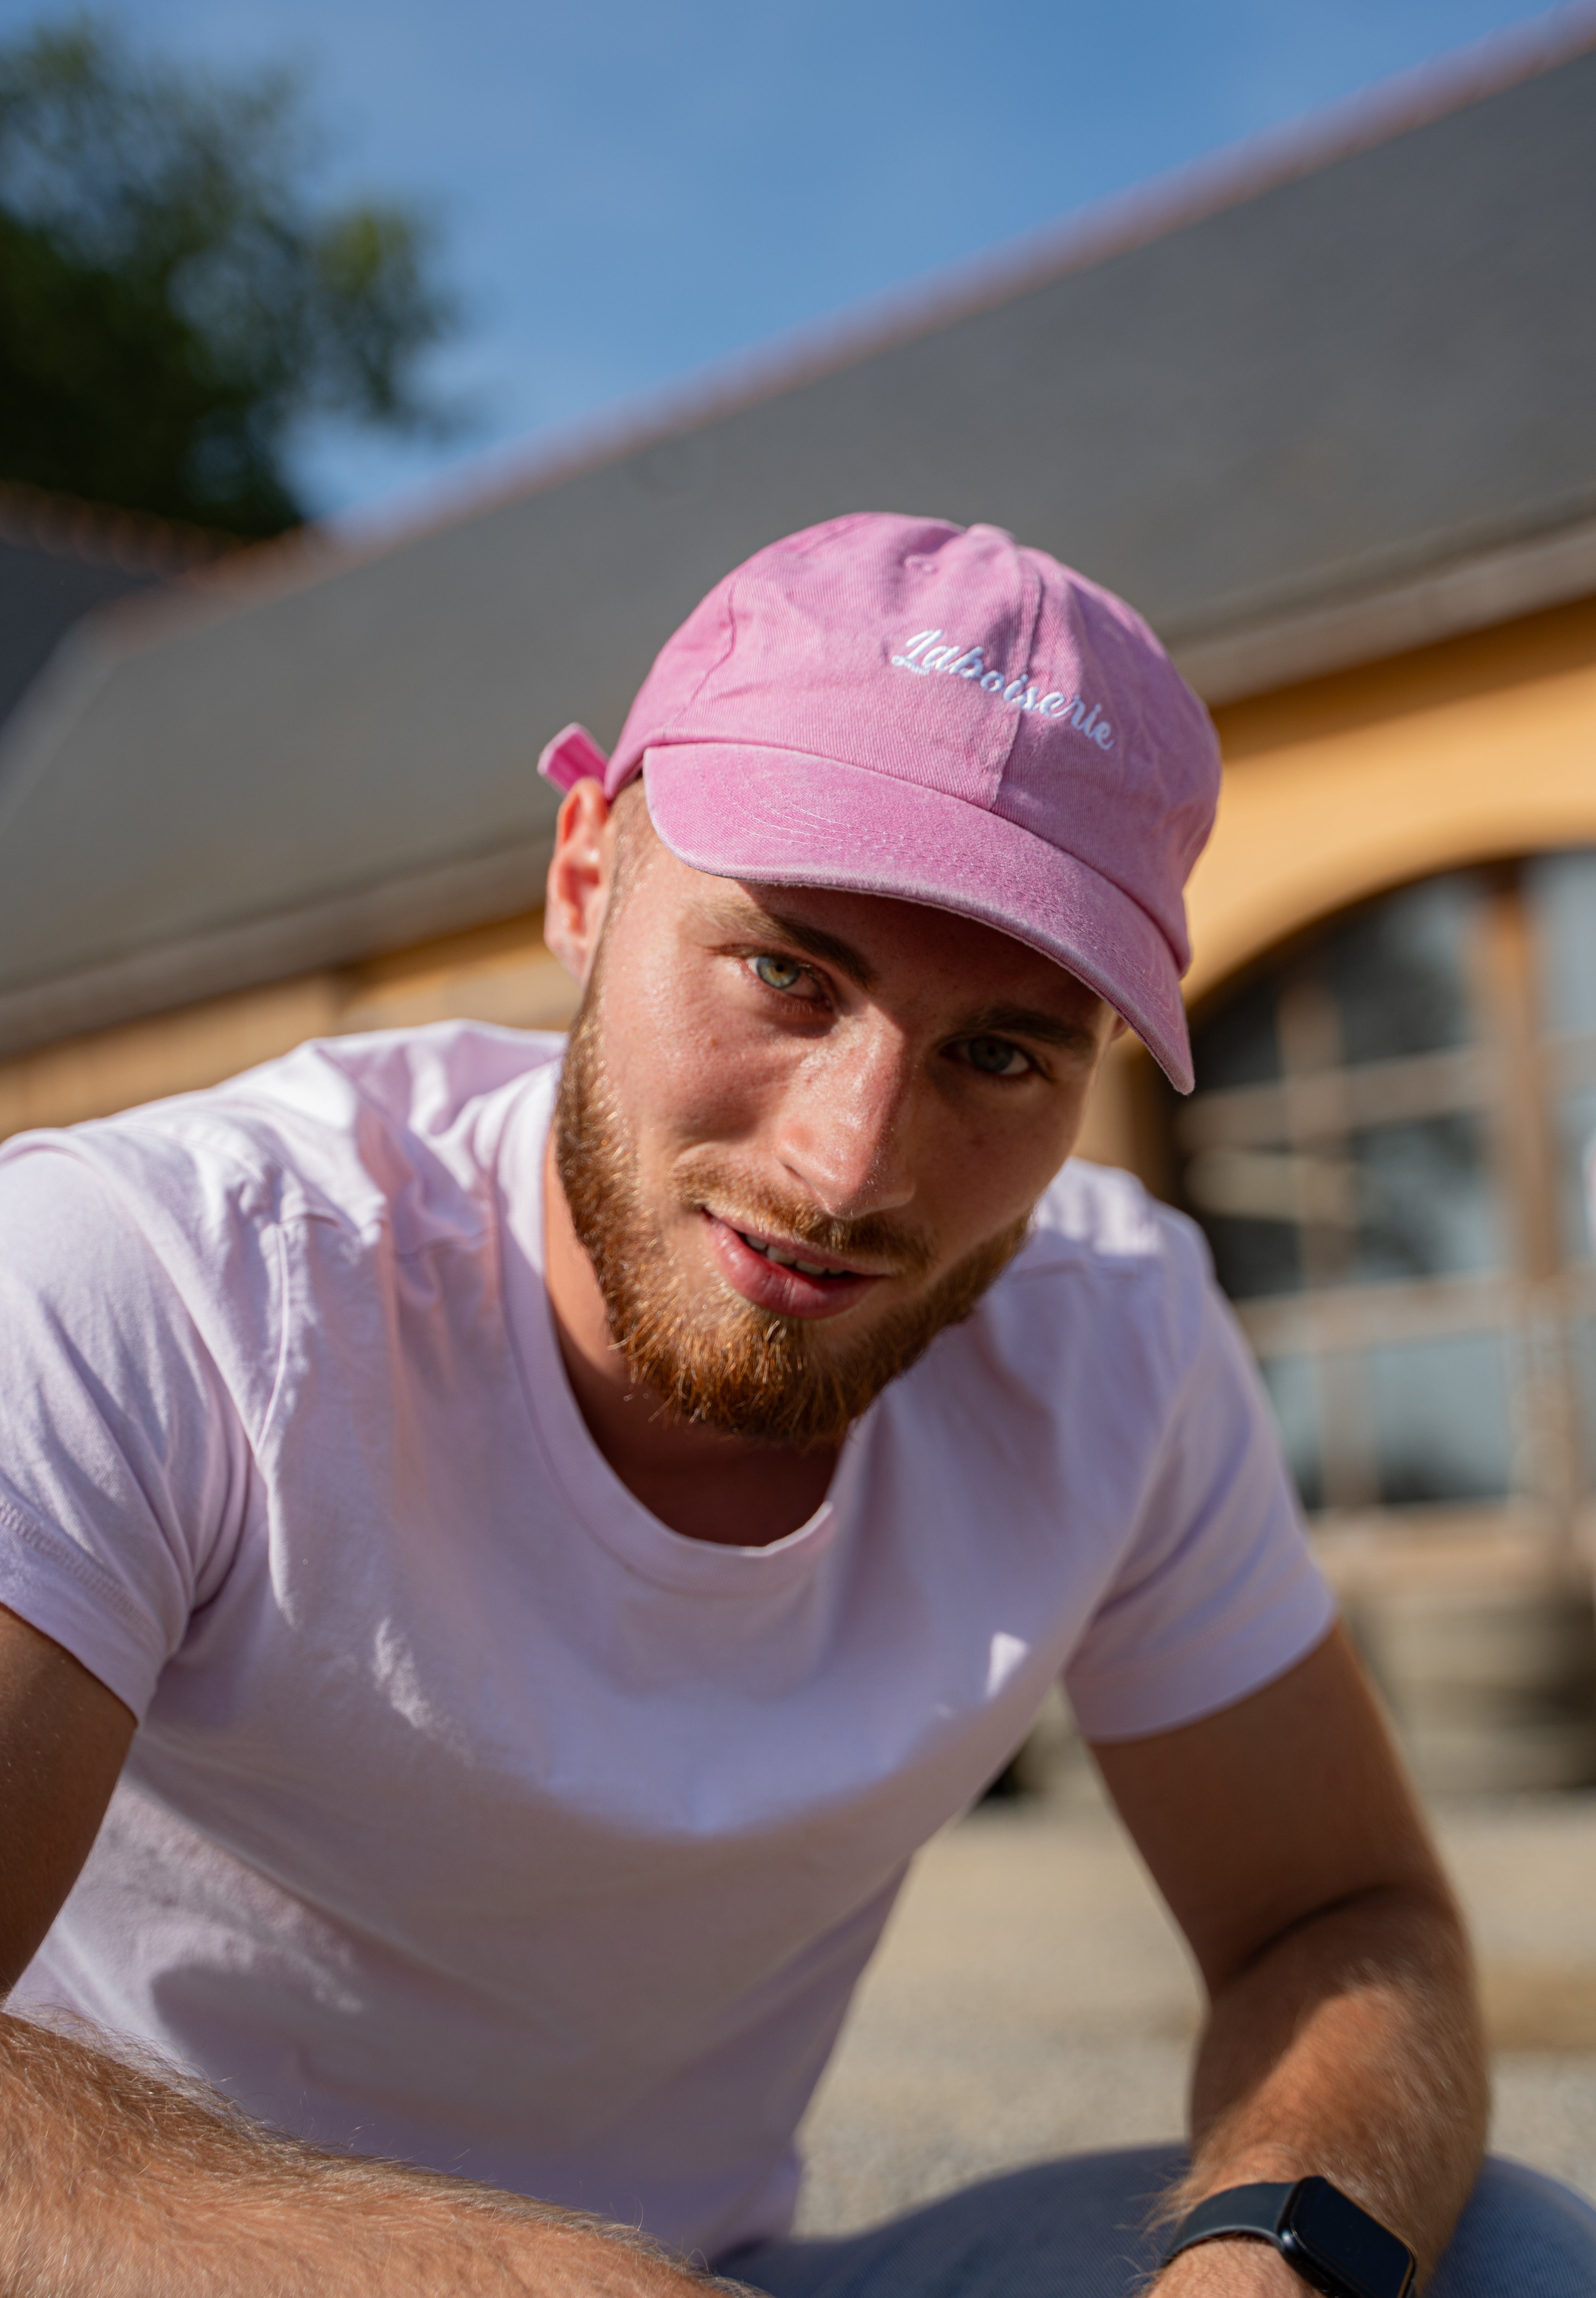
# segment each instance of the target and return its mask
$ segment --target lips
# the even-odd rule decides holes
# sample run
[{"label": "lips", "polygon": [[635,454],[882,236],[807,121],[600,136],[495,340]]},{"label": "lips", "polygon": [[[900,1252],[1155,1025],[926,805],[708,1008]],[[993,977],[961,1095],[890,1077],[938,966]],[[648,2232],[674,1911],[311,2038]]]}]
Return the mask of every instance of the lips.
[{"label": "lips", "polygon": [[879,1275],[800,1257],[798,1248],[783,1241],[763,1238],[739,1230],[707,1210],[703,1215],[721,1273],[741,1296],[777,1315],[810,1320],[832,1317],[855,1305],[873,1286],[883,1281]]}]

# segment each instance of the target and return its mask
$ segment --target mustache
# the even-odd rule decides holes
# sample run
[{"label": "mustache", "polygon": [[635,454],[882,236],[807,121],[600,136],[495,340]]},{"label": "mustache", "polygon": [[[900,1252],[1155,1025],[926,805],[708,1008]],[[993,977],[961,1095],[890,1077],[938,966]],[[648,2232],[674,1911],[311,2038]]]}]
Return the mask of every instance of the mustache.
[{"label": "mustache", "polygon": [[812,1248],[817,1259],[858,1260],[897,1277],[922,1277],[937,1265],[935,1236],[922,1228],[903,1225],[883,1215],[868,1214],[851,1219],[834,1217],[799,1199],[787,1197],[748,1178],[717,1159],[697,1161],[679,1177],[685,1201],[696,1210],[710,1212],[734,1228],[783,1236]]},{"label": "mustache", "polygon": [[841,1220],[740,1171],[733,1157],[707,1145],[687,1154],[674,1170],[669,1194],[678,1205],[715,1214],[792,1238],[815,1254],[924,1273],[911,1296],[838,1351],[819,1347],[809,1327],[717,1296],[697,1305],[688,1297],[657,1219],[641,1200],[631,1137],[600,1054],[596,1002],[591,990],[570,1036],[555,1115],[556,1167],[574,1224],[600,1285],[611,1335],[639,1387],[653,1394],[662,1418],[713,1427],[750,1442],[805,1449],[838,1444],[881,1390],[916,1362],[939,1331],[967,1318],[1025,1239],[1029,1213],[937,1277],[937,1240],[929,1230],[879,1214]]}]

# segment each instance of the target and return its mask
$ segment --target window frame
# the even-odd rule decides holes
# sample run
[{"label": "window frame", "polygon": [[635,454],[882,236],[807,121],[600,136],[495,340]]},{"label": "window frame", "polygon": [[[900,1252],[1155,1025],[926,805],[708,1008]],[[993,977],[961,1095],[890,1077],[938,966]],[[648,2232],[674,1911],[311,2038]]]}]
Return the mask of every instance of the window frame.
[{"label": "window frame", "polygon": [[[1256,997],[1271,977],[1280,1073],[1274,1081],[1199,1089],[1173,1114],[1170,1133],[1178,1200],[1202,1222],[1237,1211],[1246,1192],[1290,1211],[1241,1216],[1278,1219],[1295,1235],[1302,1288],[1234,1299],[1237,1318],[1260,1360],[1302,1360],[1314,1381],[1321,1488],[1312,1512],[1319,1521],[1372,1514],[1412,1522],[1426,1510],[1527,1511],[1560,1532],[1570,1532],[1596,1481],[1596,1431],[1586,1436],[1575,1327],[1596,1321],[1596,1262],[1570,1255],[1560,1235],[1559,1110],[1567,1097],[1596,1088],[1596,1033],[1553,1036],[1540,973],[1545,961],[1528,879],[1538,854],[1436,874],[1470,879],[1479,890],[1467,945],[1467,996],[1474,1035],[1463,1046],[1362,1062],[1345,1061],[1325,966],[1333,935],[1378,905],[1430,880],[1412,879],[1317,925],[1206,999],[1192,1019],[1199,1058],[1203,1027],[1236,996]],[[1358,1211],[1352,1136],[1369,1127],[1459,1114],[1482,1122],[1488,1180],[1502,1221],[1503,1262],[1497,1269],[1407,1279],[1354,1277],[1346,1273]],[[1510,1434],[1509,1492],[1491,1501],[1402,1500],[1382,1497],[1368,1367],[1371,1351],[1393,1344],[1473,1335],[1495,1335],[1504,1352]]]}]

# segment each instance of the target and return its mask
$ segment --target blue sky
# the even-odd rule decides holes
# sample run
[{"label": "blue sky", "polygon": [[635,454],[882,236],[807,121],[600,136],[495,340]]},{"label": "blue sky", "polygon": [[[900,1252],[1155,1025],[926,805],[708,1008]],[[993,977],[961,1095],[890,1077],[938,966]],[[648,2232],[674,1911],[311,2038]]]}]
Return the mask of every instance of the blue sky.
[{"label": "blue sky", "polygon": [[[533,444],[764,342],[904,286],[1126,187],[1545,11],[1501,0],[105,0],[98,9],[153,49],[227,70],[269,61],[302,67],[327,138],[326,188],[402,194],[436,217],[443,269],[463,298],[465,327],[436,366],[436,383],[477,407],[475,427],[448,442],[404,442],[325,430],[302,442],[300,472],[308,494],[325,511],[384,512]],[[0,36],[79,12],[72,0],[0,0]]]}]

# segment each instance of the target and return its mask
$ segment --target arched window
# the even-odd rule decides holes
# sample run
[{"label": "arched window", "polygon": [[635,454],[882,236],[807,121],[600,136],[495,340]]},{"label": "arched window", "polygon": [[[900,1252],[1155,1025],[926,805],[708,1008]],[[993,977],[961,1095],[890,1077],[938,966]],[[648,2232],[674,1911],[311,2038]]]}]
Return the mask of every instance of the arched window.
[{"label": "arched window", "polygon": [[1582,1170],[1596,1130],[1596,848],[1434,877],[1383,897],[1321,927],[1198,1011],[1193,1032],[1198,1090],[1174,1119],[1180,1194],[1208,1233],[1218,1269],[1262,1364],[1305,1503],[1316,1511],[1514,1502],[1566,1528],[1596,1484],[1596,1275]]}]

